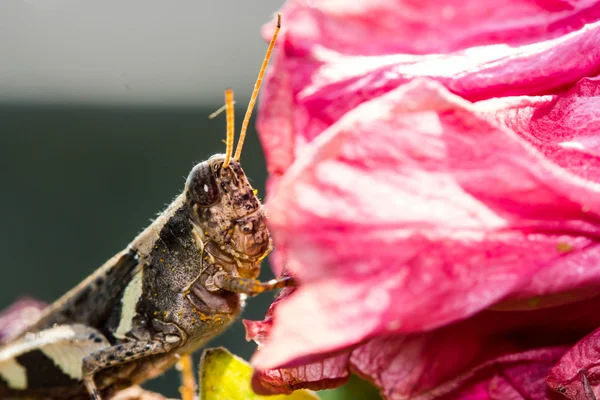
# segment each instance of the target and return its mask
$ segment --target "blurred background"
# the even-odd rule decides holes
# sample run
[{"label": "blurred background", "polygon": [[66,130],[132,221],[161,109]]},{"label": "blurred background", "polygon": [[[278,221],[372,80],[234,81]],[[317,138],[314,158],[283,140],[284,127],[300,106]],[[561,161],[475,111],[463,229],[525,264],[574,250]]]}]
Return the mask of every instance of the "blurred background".
[{"label": "blurred background", "polygon": [[[131,0],[92,2],[77,0],[6,0],[0,3],[0,208],[2,214],[0,226],[0,310],[25,294],[50,303],[127,245],[182,189],[187,175],[194,164],[224,150],[225,115],[209,120],[208,115],[223,104],[223,91],[227,86],[235,89],[238,131],[266,46],[259,32],[284,2],[280,0],[225,0],[209,2],[181,0],[176,3],[154,0]],[[244,169],[262,194],[266,175],[264,159],[252,122],[242,159]],[[245,341],[243,327],[239,322],[208,345],[225,347],[248,360],[256,346]],[[375,399],[374,391],[354,379],[351,386],[321,393],[323,399]],[[177,397],[178,376],[172,371],[145,386],[171,397]],[[268,294],[251,299],[243,318],[261,320],[273,296]],[[270,278],[270,271],[265,266],[263,278]]]}]

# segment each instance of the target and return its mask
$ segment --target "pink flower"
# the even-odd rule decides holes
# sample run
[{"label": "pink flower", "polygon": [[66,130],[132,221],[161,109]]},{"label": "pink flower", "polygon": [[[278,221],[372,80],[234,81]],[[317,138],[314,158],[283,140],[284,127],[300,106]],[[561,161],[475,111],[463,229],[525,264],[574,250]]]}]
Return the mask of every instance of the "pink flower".
[{"label": "pink flower", "polygon": [[0,311],[0,344],[6,342],[22,333],[25,329],[36,321],[40,316],[47,304],[29,297],[24,297],[16,300],[15,302],[5,309]]},{"label": "pink flower", "polygon": [[249,337],[263,345],[252,360],[259,371],[253,383],[257,392],[284,392],[301,387],[321,388],[340,385],[352,370],[372,380],[388,399],[493,399],[550,398],[545,380],[551,367],[563,371],[548,378],[549,387],[572,398],[581,398],[583,380],[571,383],[579,368],[592,367],[590,359],[564,352],[599,325],[600,253],[600,82],[600,2],[511,1],[499,6],[479,1],[456,2],[358,1],[295,1],[283,7],[284,32],[263,95],[258,125],[266,155],[270,177],[267,205],[278,251],[276,271],[284,267],[300,281],[300,287],[276,301],[264,322],[246,322]]}]

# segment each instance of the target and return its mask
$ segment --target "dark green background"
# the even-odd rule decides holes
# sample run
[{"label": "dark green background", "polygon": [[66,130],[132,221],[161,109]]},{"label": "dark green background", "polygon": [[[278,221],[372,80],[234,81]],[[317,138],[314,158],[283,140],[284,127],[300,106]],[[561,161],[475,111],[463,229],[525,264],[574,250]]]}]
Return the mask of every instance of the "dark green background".
[{"label": "dark green background", "polygon": [[[210,121],[207,117],[215,109],[155,108],[89,108],[58,106],[0,106],[0,208],[1,212],[0,239],[1,268],[0,283],[0,310],[21,296],[28,295],[47,302],[53,301],[88,275],[114,254],[122,249],[182,190],[188,173],[195,164],[224,149],[225,125],[224,114]],[[262,196],[266,174],[264,158],[252,123],[242,157],[242,163],[248,176]],[[210,346],[224,346],[248,360],[254,350],[254,344],[245,342],[243,327],[239,321],[225,333],[211,342]],[[177,396],[178,377],[173,370],[146,385],[152,389],[173,397]],[[249,300],[243,318],[261,320],[272,298],[270,293]],[[350,393],[338,398],[374,398],[354,386]],[[263,279],[272,277],[267,265],[263,269]],[[243,115],[237,114],[238,127]]]}]

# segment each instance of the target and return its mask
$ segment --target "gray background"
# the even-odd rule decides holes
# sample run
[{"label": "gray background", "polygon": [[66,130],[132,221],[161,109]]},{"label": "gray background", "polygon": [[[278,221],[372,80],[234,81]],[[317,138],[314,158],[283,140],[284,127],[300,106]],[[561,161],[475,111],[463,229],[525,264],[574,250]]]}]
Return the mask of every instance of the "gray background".
[{"label": "gray background", "polygon": [[[238,128],[267,45],[261,38],[260,27],[271,19],[283,0],[158,1],[154,0],[87,1],[83,0],[1,0],[0,5],[0,222],[0,310],[25,294],[51,303],[128,244],[182,189],[191,166],[224,149],[225,117],[209,120],[207,116],[223,104],[223,90],[230,86],[236,91]],[[264,157],[252,124],[242,158],[244,169],[262,194],[266,175]],[[256,346],[245,342],[243,328],[239,322],[209,345],[223,345],[247,360]],[[178,377],[173,370],[146,386],[169,396],[177,397]],[[273,296],[266,294],[250,300],[244,318],[261,319]],[[345,387],[354,398],[373,398],[370,389],[357,385]],[[339,390],[325,395],[328,400],[349,397]],[[269,278],[270,270],[265,265],[263,278]]]},{"label": "gray background", "polygon": [[235,89],[241,102],[249,95],[265,49],[259,28],[271,19],[282,4],[284,0],[179,0],[175,2],[163,0],[3,0],[0,5],[0,101],[44,103],[160,105],[212,105],[221,102],[224,88],[229,86]]}]

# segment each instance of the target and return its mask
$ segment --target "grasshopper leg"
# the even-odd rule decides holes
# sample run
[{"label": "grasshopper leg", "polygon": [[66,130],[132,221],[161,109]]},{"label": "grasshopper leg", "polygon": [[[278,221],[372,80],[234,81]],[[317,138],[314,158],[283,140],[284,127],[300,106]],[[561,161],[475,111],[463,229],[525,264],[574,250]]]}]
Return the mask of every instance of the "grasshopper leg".
[{"label": "grasshopper leg", "polygon": [[196,382],[193,374],[192,357],[190,354],[181,355],[181,357],[177,366],[180,371],[181,377],[181,383],[180,392],[183,400],[194,400],[196,391]]},{"label": "grasshopper leg", "polygon": [[101,400],[101,397],[95,384],[93,380],[94,379],[88,379],[86,376],[84,379],[84,384],[86,388],[86,389],[90,395],[91,400]]},{"label": "grasshopper leg", "polygon": [[272,280],[268,282],[263,282],[253,279],[236,277],[229,275],[220,275],[215,278],[215,283],[219,288],[236,293],[241,293],[253,296],[264,292],[286,287],[295,286],[295,280],[291,277],[286,277]]},{"label": "grasshopper leg", "polygon": [[[87,390],[90,395],[92,400],[102,400],[94,380],[94,375],[104,369],[119,365],[152,355],[164,353],[169,351],[179,343],[180,338],[170,334],[166,341],[155,340],[151,341],[133,341],[127,342],[106,348],[90,354],[83,359],[82,368],[83,381]],[[170,335],[173,339],[169,340]]]}]

